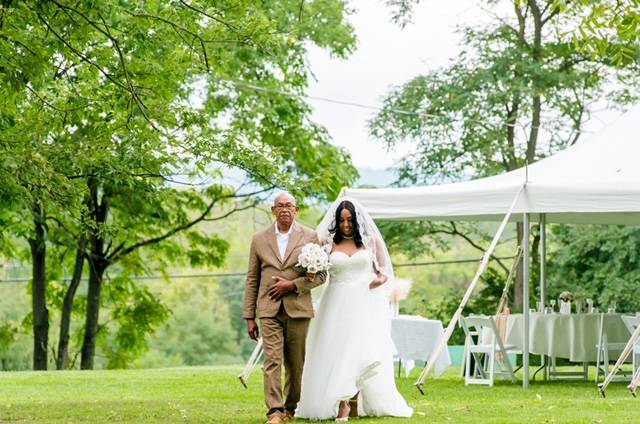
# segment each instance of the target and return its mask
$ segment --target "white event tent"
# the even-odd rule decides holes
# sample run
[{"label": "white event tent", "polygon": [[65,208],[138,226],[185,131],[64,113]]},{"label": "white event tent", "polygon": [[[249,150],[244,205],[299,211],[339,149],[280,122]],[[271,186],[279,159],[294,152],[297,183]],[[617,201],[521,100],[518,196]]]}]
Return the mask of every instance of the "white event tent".
[{"label": "white event tent", "polygon": [[[640,104],[632,108],[597,134],[537,163],[501,175],[464,182],[422,187],[367,189],[344,189],[342,194],[357,199],[374,218],[395,220],[496,221],[502,220],[513,205],[510,219],[524,222],[525,239],[528,239],[530,220],[541,222],[542,247],[541,264],[541,296],[544,300],[544,267],[545,259],[544,226],[546,222],[561,223],[615,224],[640,225]],[[523,334],[528,334],[529,277],[529,245],[525,243],[523,302],[524,324]],[[523,387],[529,387],[528,338],[525,337],[523,361]]]}]

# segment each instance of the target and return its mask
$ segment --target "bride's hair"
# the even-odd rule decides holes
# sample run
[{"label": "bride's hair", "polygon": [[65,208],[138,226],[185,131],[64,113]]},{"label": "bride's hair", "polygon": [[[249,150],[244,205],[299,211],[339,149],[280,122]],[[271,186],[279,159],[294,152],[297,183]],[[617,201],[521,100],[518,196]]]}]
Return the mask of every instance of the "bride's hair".
[{"label": "bride's hair", "polygon": [[344,236],[340,228],[341,211],[344,209],[348,210],[351,214],[352,223],[354,232],[354,241],[357,248],[362,248],[363,242],[359,226],[356,215],[356,209],[353,203],[347,200],[340,203],[336,209],[335,216],[335,226],[329,229],[329,231],[333,236],[333,243],[338,244],[344,240]]}]

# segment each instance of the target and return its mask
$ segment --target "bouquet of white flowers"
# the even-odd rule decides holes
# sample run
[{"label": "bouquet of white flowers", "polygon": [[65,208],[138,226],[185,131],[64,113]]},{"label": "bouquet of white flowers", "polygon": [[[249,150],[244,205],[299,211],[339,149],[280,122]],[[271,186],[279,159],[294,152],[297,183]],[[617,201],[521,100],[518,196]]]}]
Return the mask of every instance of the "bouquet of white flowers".
[{"label": "bouquet of white flowers", "polygon": [[327,271],[330,266],[328,255],[322,247],[314,243],[307,243],[302,247],[300,255],[298,257],[298,263],[295,265],[302,267],[309,273],[314,274],[320,271]]}]

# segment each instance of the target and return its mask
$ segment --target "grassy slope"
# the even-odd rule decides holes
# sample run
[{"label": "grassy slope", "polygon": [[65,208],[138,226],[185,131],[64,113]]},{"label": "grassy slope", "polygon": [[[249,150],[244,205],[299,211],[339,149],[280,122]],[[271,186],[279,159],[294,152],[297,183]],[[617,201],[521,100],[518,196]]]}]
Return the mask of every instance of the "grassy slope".
[{"label": "grassy slope", "polygon": [[[0,422],[47,422],[66,423],[89,422],[191,422],[260,423],[265,421],[260,372],[256,373],[249,382],[249,390],[245,390],[236,379],[241,367],[220,367],[81,372],[82,371],[0,373]],[[416,412],[412,419],[368,418],[358,419],[358,423],[395,422],[401,423],[442,422],[487,423],[545,422],[582,423],[637,423],[640,401],[632,398],[621,383],[613,384],[606,399],[599,398],[593,382],[572,382],[534,383],[529,391],[523,391],[520,386],[501,382],[495,387],[466,387],[453,368],[442,379],[426,381],[426,396],[421,396],[413,386],[416,375],[398,380],[399,388]]]}]

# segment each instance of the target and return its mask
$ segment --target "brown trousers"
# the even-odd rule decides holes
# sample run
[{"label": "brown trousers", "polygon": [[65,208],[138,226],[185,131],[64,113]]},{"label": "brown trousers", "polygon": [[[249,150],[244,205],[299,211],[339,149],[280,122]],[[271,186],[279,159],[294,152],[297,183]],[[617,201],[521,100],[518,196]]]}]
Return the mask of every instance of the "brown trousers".
[{"label": "brown trousers", "polygon": [[[276,317],[260,318],[264,353],[264,384],[265,402],[268,409],[267,416],[277,412],[284,413],[285,410],[294,413],[300,398],[302,372],[304,367],[306,337],[309,325],[310,318],[292,318],[287,315],[282,304]],[[281,379],[281,370],[283,362],[285,370],[285,380],[284,395],[286,399],[283,403],[283,393]]]}]

